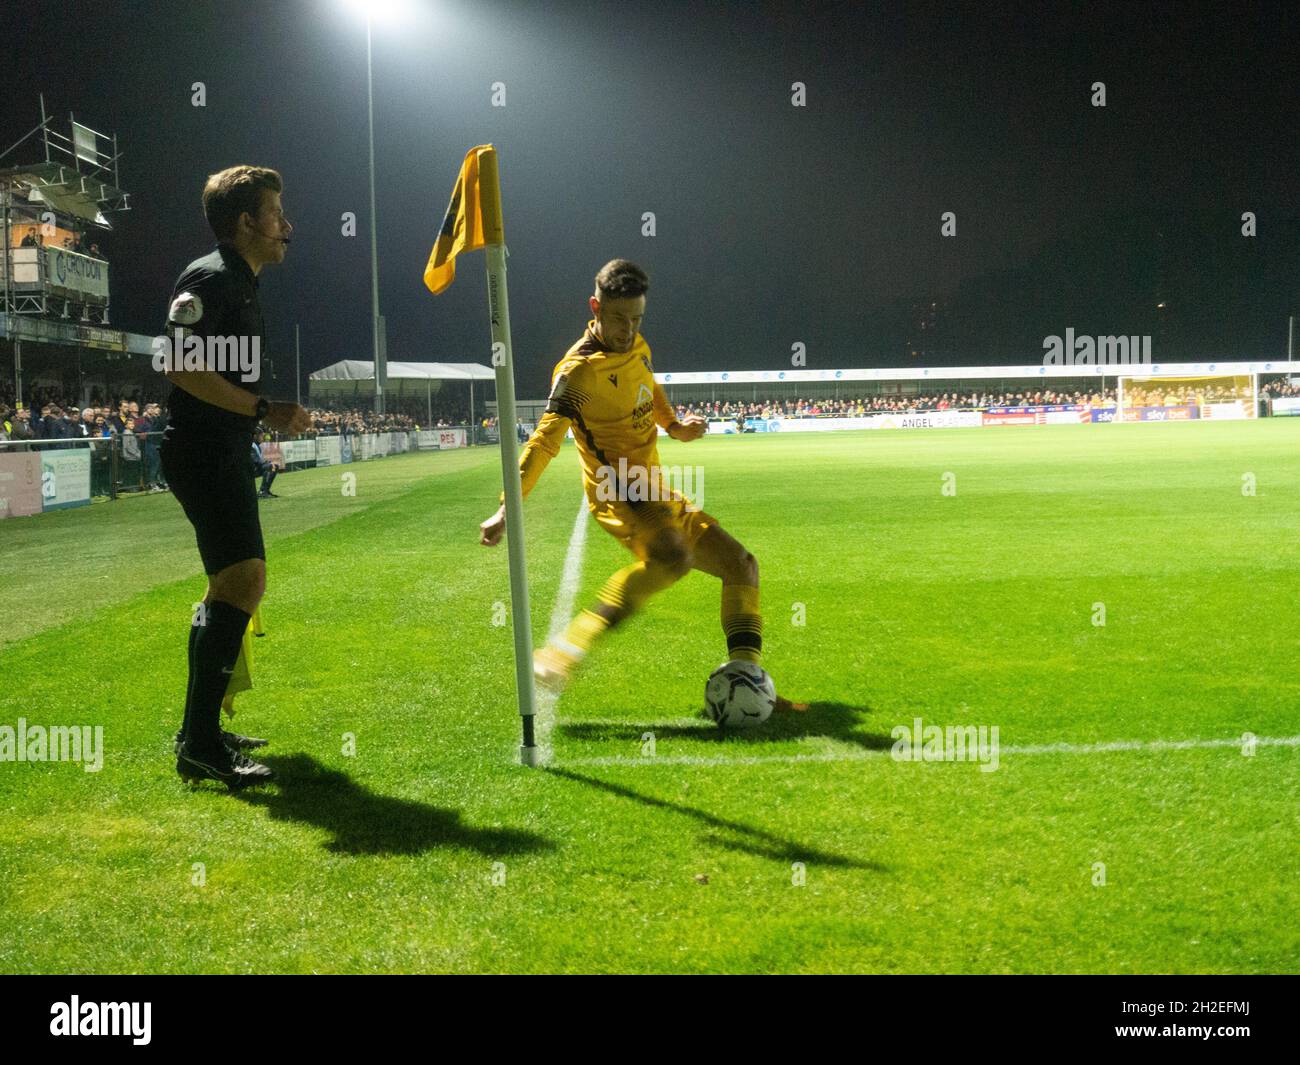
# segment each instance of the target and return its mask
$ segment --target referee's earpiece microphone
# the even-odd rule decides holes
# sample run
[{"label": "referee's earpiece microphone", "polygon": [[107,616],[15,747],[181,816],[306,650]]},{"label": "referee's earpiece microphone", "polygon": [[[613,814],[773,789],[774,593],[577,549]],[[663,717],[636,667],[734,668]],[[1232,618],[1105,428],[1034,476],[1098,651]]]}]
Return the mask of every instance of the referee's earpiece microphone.
[{"label": "referee's earpiece microphone", "polygon": [[282,243],[285,245],[291,244],[290,238],[284,238],[274,235],[268,234],[259,228],[257,228],[256,232],[265,239],[267,239]]}]

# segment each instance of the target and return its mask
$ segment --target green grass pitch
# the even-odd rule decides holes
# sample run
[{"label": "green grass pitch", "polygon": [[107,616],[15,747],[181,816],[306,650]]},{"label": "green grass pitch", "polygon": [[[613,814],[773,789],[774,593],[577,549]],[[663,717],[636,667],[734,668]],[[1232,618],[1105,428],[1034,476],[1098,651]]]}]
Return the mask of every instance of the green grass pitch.
[{"label": "green grass pitch", "polygon": [[[509,596],[505,550],[477,546],[477,525],[494,507],[501,476],[496,450],[424,454],[282,476],[263,512],[269,558],[266,628],[234,727],[268,737],[278,784],[237,794],[179,783],[170,753],[184,686],[186,625],[204,586],[190,531],[171,496],[150,496],[0,523],[0,723],[104,725],[104,769],[0,761],[0,970],[8,972],[416,971],[1295,972],[1300,970],[1300,687],[1296,634],[1300,421],[781,435],[663,443],[662,461],[705,468],[704,505],[760,559],[767,665],[784,694],[813,702],[810,713],[743,735],[722,735],[700,716],[704,678],[724,658],[716,580],[694,572],[603,643],[557,707],[551,769],[518,767],[510,625],[497,625]],[[545,637],[580,501],[576,454],[568,444],[526,505],[533,634]],[[969,762],[901,762],[890,758],[891,729],[920,717],[928,724],[998,726],[1002,753],[994,773]],[[577,604],[630,556],[591,523]],[[356,496],[341,493],[342,474],[356,474]]]}]

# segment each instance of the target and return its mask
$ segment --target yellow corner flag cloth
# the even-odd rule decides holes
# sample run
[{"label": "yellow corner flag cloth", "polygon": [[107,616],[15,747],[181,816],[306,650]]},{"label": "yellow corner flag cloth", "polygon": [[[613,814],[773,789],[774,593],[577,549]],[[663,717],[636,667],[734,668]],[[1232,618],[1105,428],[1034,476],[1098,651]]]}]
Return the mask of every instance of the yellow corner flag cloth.
[{"label": "yellow corner flag cloth", "polygon": [[[455,278],[455,257],[458,253],[483,248],[488,241],[485,237],[484,209],[490,213],[495,209],[491,199],[485,204],[480,178],[482,158],[489,154],[496,155],[492,145],[480,145],[470,150],[464,158],[442,226],[425,269],[424,280],[427,288],[435,295],[447,288]],[[489,217],[488,232],[494,228]]]},{"label": "yellow corner flag cloth", "polygon": [[257,608],[252,616],[243,636],[237,661],[230,677],[222,704],[222,708],[229,717],[233,718],[235,712],[233,702],[236,694],[252,688],[251,671],[252,645],[252,636],[265,636],[260,616],[260,608]]}]

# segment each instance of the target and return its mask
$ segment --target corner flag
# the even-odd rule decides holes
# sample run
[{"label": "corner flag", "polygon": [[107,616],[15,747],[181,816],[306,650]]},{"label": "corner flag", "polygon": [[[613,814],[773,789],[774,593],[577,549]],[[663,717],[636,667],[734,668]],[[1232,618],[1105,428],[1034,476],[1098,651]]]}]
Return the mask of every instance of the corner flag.
[{"label": "corner flag", "polygon": [[518,463],[518,442],[513,431],[507,431],[516,424],[515,403],[506,276],[506,258],[497,155],[492,145],[480,145],[470,150],[463,161],[445,218],[424,273],[425,284],[436,296],[454,281],[454,256],[461,251],[485,248],[492,353],[491,362],[495,369],[499,427],[507,429],[498,433],[505,495],[507,540],[518,706],[523,728],[520,762],[531,767],[541,764],[542,754],[535,742],[535,701],[530,613],[525,563],[521,481]]},{"label": "corner flag", "polygon": [[462,251],[477,250],[490,243],[500,243],[502,239],[498,202],[496,218],[491,217],[492,204],[487,205],[489,215],[485,229],[483,191],[480,179],[481,158],[489,154],[496,155],[492,145],[480,145],[470,150],[465,157],[440,231],[425,269],[424,282],[433,294],[438,295],[455,280],[455,256]]}]

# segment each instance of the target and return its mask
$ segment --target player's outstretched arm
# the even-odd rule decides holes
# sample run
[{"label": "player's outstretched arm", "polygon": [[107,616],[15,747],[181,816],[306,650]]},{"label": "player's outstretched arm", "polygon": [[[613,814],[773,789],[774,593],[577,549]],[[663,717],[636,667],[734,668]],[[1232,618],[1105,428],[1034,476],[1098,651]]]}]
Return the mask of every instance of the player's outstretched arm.
[{"label": "player's outstretched arm", "polygon": [[495,513],[488,519],[480,524],[480,543],[485,546],[496,546],[504,536],[506,520],[504,502]]},{"label": "player's outstretched arm", "polygon": [[[520,456],[520,470],[522,494],[525,499],[550,461],[558,453],[571,419],[548,410],[543,416]],[[505,515],[504,492],[500,498],[500,506],[496,513],[480,524],[480,543],[485,546],[495,546],[502,539],[505,529]]]},{"label": "player's outstretched arm", "polygon": [[667,433],[674,439],[685,442],[689,442],[698,439],[707,432],[707,419],[697,414],[688,414],[681,420],[675,422],[666,428]]},{"label": "player's outstretched arm", "polygon": [[685,442],[696,440],[707,432],[707,419],[697,414],[689,414],[679,420],[661,385],[656,381],[654,385],[653,400],[655,417],[657,422],[671,438]]}]

